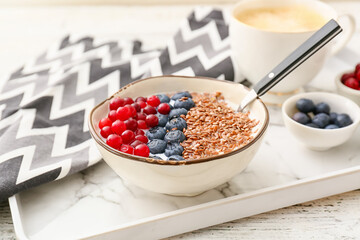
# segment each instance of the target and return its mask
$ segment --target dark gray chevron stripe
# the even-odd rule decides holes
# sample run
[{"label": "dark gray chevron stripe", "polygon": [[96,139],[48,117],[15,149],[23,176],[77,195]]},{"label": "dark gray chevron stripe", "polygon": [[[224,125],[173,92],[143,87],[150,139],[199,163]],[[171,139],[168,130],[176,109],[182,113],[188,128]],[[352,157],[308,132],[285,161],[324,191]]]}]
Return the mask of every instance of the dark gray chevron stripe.
[{"label": "dark gray chevron stripe", "polygon": [[65,55],[59,56],[51,59],[45,58],[47,57],[47,53],[45,52],[38,57],[35,62],[35,65],[39,65],[51,62],[60,60],[62,64],[63,63],[67,63],[71,62],[72,54],[73,53],[69,53]]},{"label": "dark gray chevron stripe", "polygon": [[121,79],[128,79],[131,77],[130,72],[130,64],[131,63],[127,62],[123,64],[110,67],[102,68],[102,59],[95,59],[90,61],[90,83],[92,83],[98,80],[115,71],[120,71]]},{"label": "dark gray chevron stripe", "polygon": [[190,50],[195,47],[201,45],[204,50],[204,52],[209,59],[211,59],[224,51],[229,50],[231,46],[227,45],[221,49],[217,50],[216,51],[213,47],[212,42],[208,34],[204,34],[192,39],[188,41],[184,40],[182,31],[180,31],[175,35],[174,39],[176,50],[179,53],[185,52]]},{"label": "dark gray chevron stripe", "polygon": [[26,73],[24,75],[23,71],[24,67],[21,67],[10,75],[9,80],[10,81],[14,79],[22,78],[25,77],[30,76],[35,74],[38,75],[44,75],[48,74],[49,70],[49,69],[42,70],[28,73]]},{"label": "dark gray chevron stripe", "polygon": [[226,23],[225,22],[224,16],[224,12],[220,10],[216,10],[212,11],[202,19],[198,21],[195,17],[195,13],[191,14],[188,19],[191,30],[196,30],[205,26],[211,21],[215,21],[219,35],[220,36],[222,40],[228,37],[229,35],[228,27]]},{"label": "dark gray chevron stripe", "polygon": [[5,105],[5,109],[2,112],[0,120],[4,119],[10,116],[19,110],[19,105],[23,97],[23,94],[19,94],[11,98],[3,100],[0,101],[0,106],[4,104]]},{"label": "dark gray chevron stripe", "polygon": [[[73,162],[74,166],[78,165],[82,166],[88,163],[89,156],[88,155],[89,148],[87,147],[84,148],[75,153],[66,154],[59,156],[52,156],[53,147],[58,147],[52,145],[55,135],[52,133],[40,135],[33,135],[20,138],[16,139],[16,135],[20,121],[18,120],[11,125],[4,133],[0,139],[0,145],[2,146],[0,149],[0,155],[7,153],[9,149],[16,149],[29,146],[36,146],[30,169],[34,169],[50,165],[64,161],[65,159],[69,159]],[[81,169],[76,167],[75,171],[80,171]],[[3,175],[0,175],[0,182],[2,181]],[[85,140],[88,140],[90,136],[89,137]],[[0,166],[3,164],[1,162]]]},{"label": "dark gray chevron stripe", "polygon": [[[30,81],[25,83],[21,82],[11,81],[4,87],[3,92],[3,93],[21,88],[30,83],[34,84],[35,86],[33,92],[33,96],[34,96],[49,88],[49,86],[47,86],[49,75],[39,75],[37,76],[36,76],[35,80]],[[5,102],[7,101],[5,100],[4,100]]]},{"label": "dark gray chevron stripe", "polygon": [[[33,128],[39,129],[48,128],[55,126],[59,126],[57,127],[68,125],[69,129],[66,144],[66,148],[72,147],[77,145],[89,139],[90,136],[88,131],[84,132],[83,129],[84,122],[86,118],[84,110],[79,111],[61,118],[50,120],[49,116],[52,102],[53,98],[51,97],[43,97],[34,102],[29,106],[29,109],[36,109],[36,114],[32,129]],[[38,136],[34,136],[34,138],[38,138]]]},{"label": "dark gray chevron stripe", "polygon": [[80,44],[84,46],[84,52],[85,52],[107,45],[110,47],[110,51],[111,50],[118,47],[116,42],[110,42],[96,46],[93,44],[94,40],[92,37],[85,37],[74,42],[70,42],[70,36],[66,36],[61,43],[59,48],[60,50],[66,48],[76,45],[80,45]]},{"label": "dark gray chevron stripe", "polygon": [[17,179],[19,170],[22,163],[22,157],[18,156],[20,157],[13,158],[1,164],[0,165],[0,173],[6,173],[6,177],[0,177],[1,181],[0,182],[0,201],[4,200],[13,195],[19,192],[48,182],[53,181],[60,175],[61,169],[59,168],[46,172],[20,184],[16,184]]},{"label": "dark gray chevron stripe", "polygon": [[234,75],[235,75],[232,61],[230,57],[228,57],[211,68],[206,70],[202,65],[202,64],[198,57],[193,57],[186,60],[175,65],[171,65],[169,55],[168,48],[162,54],[159,59],[161,64],[162,70],[164,75],[172,74],[182,69],[190,67],[194,72],[196,76],[204,76],[209,77],[216,78],[223,74],[227,80],[234,80]]}]

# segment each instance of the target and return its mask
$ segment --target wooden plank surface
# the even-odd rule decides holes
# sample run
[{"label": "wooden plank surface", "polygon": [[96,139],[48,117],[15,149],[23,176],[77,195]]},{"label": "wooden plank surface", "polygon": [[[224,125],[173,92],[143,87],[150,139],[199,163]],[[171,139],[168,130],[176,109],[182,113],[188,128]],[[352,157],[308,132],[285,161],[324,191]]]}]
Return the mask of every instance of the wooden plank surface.
[{"label": "wooden plank surface", "polygon": [[[88,34],[100,37],[124,39],[141,39],[147,48],[164,46],[168,38],[175,33],[180,21],[190,13],[193,5],[183,5],[181,6],[141,6],[123,7],[119,6],[75,7],[64,6],[58,7],[35,7],[31,8],[13,7],[0,8],[0,31],[3,35],[0,39],[0,76],[9,73],[34,56],[40,53],[53,42],[67,33]],[[358,190],[302,204],[226,223],[173,237],[169,239],[360,239],[360,191]],[[9,206],[7,202],[1,202],[0,207],[0,239],[15,239]],[[360,6],[360,2],[340,1],[333,3],[341,12],[351,12],[356,13]],[[232,5],[221,5],[224,9],[229,9]]]}]

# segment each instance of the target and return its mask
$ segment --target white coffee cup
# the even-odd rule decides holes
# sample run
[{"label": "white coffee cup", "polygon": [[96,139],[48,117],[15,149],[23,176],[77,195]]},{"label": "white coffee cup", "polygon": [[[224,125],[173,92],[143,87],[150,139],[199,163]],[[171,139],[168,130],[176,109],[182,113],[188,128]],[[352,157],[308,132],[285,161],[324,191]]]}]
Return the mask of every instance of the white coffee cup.
[{"label": "white coffee cup", "polygon": [[[253,8],[282,7],[293,5],[298,5],[306,7],[313,10],[323,16],[327,20],[333,19],[338,20],[340,16],[337,13],[331,6],[317,0],[242,0],[236,4],[231,14],[230,27],[230,37],[232,52],[236,66],[240,72],[247,80],[253,84],[257,83],[277,65],[306,40],[319,29],[297,32],[284,32],[265,30],[248,25],[238,20],[236,16],[242,11]],[[312,56],[300,66],[291,73],[266,94],[263,98],[268,97],[269,102],[276,103],[280,103],[314,78],[323,66],[327,57],[333,55],[343,48],[350,39],[355,30],[355,19],[350,15],[343,15],[340,17],[347,17],[349,24],[347,31],[340,33],[341,36],[337,38],[337,42],[332,41]]]}]

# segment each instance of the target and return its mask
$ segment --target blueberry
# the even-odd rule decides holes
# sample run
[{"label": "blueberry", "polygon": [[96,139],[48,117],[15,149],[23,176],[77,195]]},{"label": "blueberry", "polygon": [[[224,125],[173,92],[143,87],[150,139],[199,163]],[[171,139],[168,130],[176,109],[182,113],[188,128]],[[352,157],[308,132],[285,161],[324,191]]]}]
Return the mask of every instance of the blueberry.
[{"label": "blueberry", "polygon": [[176,143],[176,142],[178,143],[184,141],[186,137],[185,136],[183,132],[178,130],[173,130],[168,132],[167,132],[164,138],[164,140],[168,143]]},{"label": "blueberry", "polygon": [[164,115],[159,113],[157,115],[159,122],[158,121],[158,126],[163,127],[165,127],[166,123],[167,123],[169,118],[168,119],[168,115]]},{"label": "blueberry", "polygon": [[191,94],[187,91],[183,91],[185,92],[180,92],[175,94],[170,98],[175,101],[176,100],[181,98],[184,97],[192,98]]},{"label": "blueberry", "polygon": [[353,122],[349,115],[347,114],[338,114],[336,118],[335,124],[339,126],[340,127],[344,127],[349,125],[353,123]]},{"label": "blueberry", "polygon": [[316,128],[321,128],[319,126],[313,123],[307,123],[306,126]]},{"label": "blueberry", "polygon": [[181,156],[177,155],[173,155],[169,157],[169,160],[183,160],[185,159]]},{"label": "blueberry", "polygon": [[190,98],[188,98],[184,100],[178,99],[175,101],[174,106],[176,108],[184,108],[188,110],[191,110],[189,109],[195,106],[195,105],[194,101]]},{"label": "blueberry", "polygon": [[161,103],[169,103],[170,102],[170,98],[168,96],[164,94],[159,94],[157,95],[156,95],[160,100]]},{"label": "blueberry", "polygon": [[330,124],[326,126],[325,129],[337,129],[340,127],[334,124]]},{"label": "blueberry", "polygon": [[157,126],[155,127],[154,127],[150,129],[146,132],[146,136],[147,136],[149,140],[158,139],[164,139],[165,133],[166,135],[166,130],[162,127]]},{"label": "blueberry", "polygon": [[178,130],[182,131],[185,127],[185,129],[187,128],[187,124],[185,120],[183,118],[179,117],[175,117],[170,120],[170,121],[166,123],[166,127],[165,125],[166,130],[170,130],[169,131],[175,128]]},{"label": "blueberry", "polygon": [[300,99],[296,102],[296,106],[299,111],[305,113],[313,112],[315,110],[315,106],[312,100],[303,98],[301,99]]},{"label": "blueberry", "polygon": [[317,125],[321,128],[323,128],[330,123],[330,119],[329,115],[328,115],[324,113],[320,113],[318,114],[317,114],[313,117],[312,122],[313,123]]},{"label": "blueberry", "polygon": [[298,112],[294,114],[292,118],[297,122],[302,124],[306,124],[310,122],[310,119],[308,115],[302,112]]},{"label": "blueberry", "polygon": [[181,156],[183,151],[184,151],[183,147],[178,143],[168,143],[166,148],[165,151],[165,155],[169,157],[170,156],[175,155],[179,155]]},{"label": "blueberry", "polygon": [[336,120],[338,114],[334,112],[332,112],[329,114],[330,118],[330,123],[334,123],[333,124],[337,121]]},{"label": "blueberry", "polygon": [[160,139],[154,139],[152,140],[147,144],[149,148],[151,153],[154,154],[163,153],[165,151],[166,147],[166,145],[167,145],[165,141]]},{"label": "blueberry", "polygon": [[325,113],[329,115],[330,111],[330,106],[326,103],[322,102],[318,104],[315,107],[315,114],[321,113]]},{"label": "blueberry", "polygon": [[184,108],[175,108],[177,109],[172,109],[169,114],[169,119],[172,119],[174,117],[180,117],[180,115],[185,115],[187,114],[187,110]]}]

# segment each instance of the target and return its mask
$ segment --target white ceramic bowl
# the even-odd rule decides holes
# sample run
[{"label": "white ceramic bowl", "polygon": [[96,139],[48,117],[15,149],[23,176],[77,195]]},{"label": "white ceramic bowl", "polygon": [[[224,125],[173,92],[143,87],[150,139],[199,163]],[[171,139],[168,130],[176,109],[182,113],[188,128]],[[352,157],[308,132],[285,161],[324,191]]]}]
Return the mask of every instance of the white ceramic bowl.
[{"label": "white ceramic bowl", "polygon": [[341,72],[335,79],[335,83],[337,91],[340,95],[344,96],[350,99],[356,103],[360,106],[360,90],[356,90],[348,87],[344,85],[341,81],[341,79],[342,75],[346,73],[350,73],[354,71],[353,68],[352,70]]},{"label": "white ceramic bowl", "polygon": [[[322,151],[345,143],[352,135],[359,124],[360,120],[360,109],[354,102],[347,98],[334,93],[320,92],[311,92],[305,93],[298,94],[286,100],[282,107],[282,115],[286,127],[295,138],[307,147],[314,150]],[[331,109],[331,112],[341,113],[345,113],[349,115],[353,121],[352,125],[337,129],[319,129],[306,126],[299,123],[292,119],[293,114],[299,111],[296,108],[296,101],[302,98],[312,99],[315,104],[322,102],[328,103]]]},{"label": "white ceramic bowl", "polygon": [[107,115],[110,99],[115,96],[126,97],[148,96],[159,93],[168,93],[187,90],[191,92],[214,92],[218,91],[222,92],[226,100],[236,104],[240,103],[249,90],[242,85],[232,82],[206,78],[194,77],[166,76],[155,77],[137,81],[126,86],[121,89],[111,97],[102,102],[93,109],[89,117],[89,126],[90,132],[103,158],[112,169],[120,176],[124,179],[142,188],[155,192],[176,195],[196,195],[226,182],[234,176],[245,169],[257,151],[269,123],[269,115],[266,107],[260,99],[256,100],[249,106],[250,118],[259,120],[253,140],[243,147],[229,153],[211,157],[193,160],[179,161],[170,160],[168,161],[131,155],[116,150],[108,146],[100,135],[98,125],[99,120]]}]

